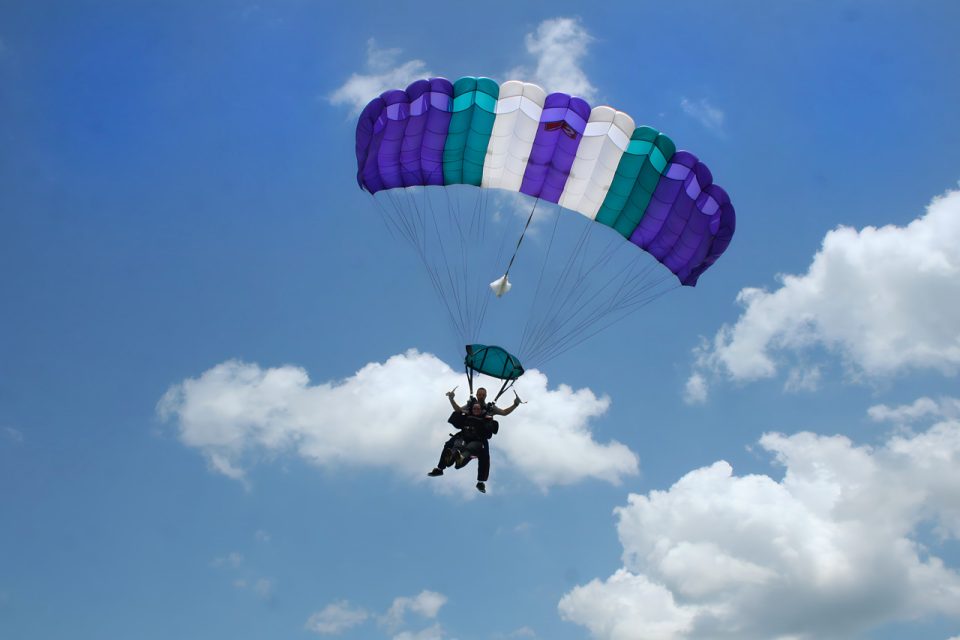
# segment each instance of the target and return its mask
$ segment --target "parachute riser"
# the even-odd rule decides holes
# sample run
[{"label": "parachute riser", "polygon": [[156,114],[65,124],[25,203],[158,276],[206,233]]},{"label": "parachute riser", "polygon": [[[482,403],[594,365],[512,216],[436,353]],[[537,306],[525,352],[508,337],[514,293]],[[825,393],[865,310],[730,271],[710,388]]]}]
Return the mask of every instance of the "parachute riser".
[{"label": "parachute riser", "polygon": [[526,232],[530,225],[540,199],[539,196],[535,201],[527,220],[515,247],[515,248],[502,277],[489,284],[491,288],[497,297],[500,297],[509,291],[512,285],[509,281],[508,276],[518,252]]},{"label": "parachute riser", "polygon": [[526,222],[523,230],[518,240],[513,254],[504,273],[504,279],[508,276],[510,270],[519,250],[521,244],[526,232],[529,227],[540,199],[539,196],[535,201],[530,214]]},{"label": "parachute riser", "polygon": [[515,378],[510,380],[506,380],[502,386],[500,390],[495,397],[493,402],[495,403],[506,391],[512,387],[516,380]]},{"label": "parachute riser", "polygon": [[[516,379],[509,380],[505,380],[499,391],[494,398],[493,400],[494,404],[505,392],[511,388],[516,381]],[[465,367],[465,372],[467,377],[469,394],[470,398],[474,396],[473,381],[473,370],[468,367]]]}]

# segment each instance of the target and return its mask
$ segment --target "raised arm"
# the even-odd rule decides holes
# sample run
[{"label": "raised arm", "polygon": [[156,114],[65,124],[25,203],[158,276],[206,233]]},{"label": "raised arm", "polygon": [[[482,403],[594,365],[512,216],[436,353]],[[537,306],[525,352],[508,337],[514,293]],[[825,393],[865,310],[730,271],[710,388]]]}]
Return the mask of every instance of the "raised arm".
[{"label": "raised arm", "polygon": [[515,399],[512,405],[505,409],[501,409],[495,406],[491,407],[488,411],[489,413],[504,416],[508,415],[514,411],[521,403],[521,401],[515,392]]},{"label": "raised arm", "polygon": [[455,411],[462,412],[464,409],[456,403],[454,399],[455,393],[455,389],[450,391],[445,394],[447,396],[450,403],[452,407]]}]

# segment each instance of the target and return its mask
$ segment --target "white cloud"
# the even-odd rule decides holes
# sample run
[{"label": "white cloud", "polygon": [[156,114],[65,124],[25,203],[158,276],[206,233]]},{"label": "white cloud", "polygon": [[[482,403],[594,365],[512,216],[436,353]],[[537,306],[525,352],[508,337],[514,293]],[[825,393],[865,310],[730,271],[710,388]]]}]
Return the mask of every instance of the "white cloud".
[{"label": "white cloud", "polygon": [[[506,72],[506,79],[517,79],[540,84],[550,92],[565,92],[582,97],[591,102],[597,98],[597,92],[581,66],[593,38],[576,18],[559,17],[542,21],[534,32],[525,35],[525,49],[533,59],[533,67],[521,66]],[[331,104],[349,106],[352,115],[358,115],[371,99],[386,90],[406,87],[410,82],[433,75],[423,60],[413,59],[401,61],[402,50],[395,48],[380,48],[371,37],[367,43],[366,70],[353,74],[327,97]]]},{"label": "white cloud", "polygon": [[372,37],[367,44],[367,61],[365,73],[353,73],[345,83],[334,91],[328,98],[333,105],[345,105],[350,107],[353,115],[358,115],[371,99],[388,89],[402,89],[415,80],[432,76],[422,60],[414,59],[402,62],[398,61],[402,52],[398,49],[380,49]]},{"label": "white cloud", "polygon": [[211,564],[215,567],[226,567],[239,568],[243,563],[244,559],[241,553],[236,552],[232,552],[226,556],[215,558]]},{"label": "white cloud", "polygon": [[444,634],[442,627],[438,624],[435,624],[418,632],[405,631],[393,636],[393,640],[443,640]]},{"label": "white cloud", "polygon": [[429,619],[434,619],[447,601],[447,597],[440,593],[428,590],[424,590],[414,597],[399,597],[395,598],[390,608],[381,620],[381,623],[391,630],[395,630],[404,624],[406,613],[411,612]]},{"label": "white cloud", "polygon": [[522,535],[528,534],[532,530],[533,526],[530,522],[522,522],[513,527],[511,531],[515,534]]},{"label": "white cloud", "polygon": [[689,472],[668,490],[629,496],[627,505],[616,510],[624,566],[610,577],[573,588],[558,604],[563,618],[587,627],[595,638],[622,640],[637,637],[636,629],[644,629],[643,637],[665,640],[701,638],[753,640],[849,638],[886,622],[911,620],[927,615],[960,616],[960,576],[917,539],[917,527],[929,523],[944,540],[960,536],[960,421],[940,422],[921,434],[893,437],[879,447],[854,446],[846,437],[824,437],[809,433],[764,435],[759,442],[786,471],[781,482],[764,475],[735,476],[726,461]]},{"label": "white cloud", "polygon": [[232,479],[245,482],[244,473],[242,469],[233,465],[228,458],[215,452],[211,452],[208,456],[208,463],[212,469]]},{"label": "white cloud", "polygon": [[246,579],[248,578],[237,578],[232,581],[232,585],[236,588],[242,590],[250,589],[259,597],[264,600],[272,600],[276,590],[276,584],[275,580],[268,578]]},{"label": "white cloud", "polygon": [[[161,418],[175,421],[181,442],[202,452],[213,470],[241,480],[247,468],[257,460],[292,453],[321,466],[384,467],[411,481],[427,482],[440,491],[458,490],[473,496],[473,463],[462,473],[450,473],[441,478],[429,479],[425,474],[435,463],[451,428],[446,422],[450,409],[443,392],[463,383],[463,376],[432,355],[411,350],[381,363],[370,363],[345,380],[313,385],[303,369],[291,366],[264,369],[254,364],[228,361],[171,387],[157,405]],[[638,457],[622,443],[594,441],[588,423],[605,412],[611,402],[587,389],[574,390],[565,384],[551,390],[544,374],[532,369],[516,384],[527,403],[500,421],[500,433],[492,439],[492,479],[511,469],[545,490],[554,485],[572,484],[590,478],[618,484],[624,476],[638,473]]]},{"label": "white cloud", "polygon": [[370,616],[364,609],[352,606],[348,601],[342,600],[328,605],[322,610],[311,615],[305,626],[307,630],[326,635],[335,635],[343,632],[366,621]]},{"label": "white cloud", "polygon": [[269,543],[271,539],[271,535],[267,532],[263,530],[257,530],[254,535],[255,540],[259,542],[265,543]]},{"label": "white cloud", "polygon": [[821,370],[819,366],[807,367],[798,366],[791,369],[784,386],[785,390],[793,392],[804,391],[814,391],[818,388],[821,377]]},{"label": "white cloud", "polygon": [[[441,640],[445,634],[440,624],[436,623],[429,627],[418,632],[407,631],[397,632],[406,622],[407,613],[413,613],[427,619],[435,619],[448,599],[445,595],[428,590],[425,590],[413,597],[396,597],[390,608],[383,616],[379,616],[379,622],[395,640]],[[346,600],[340,600],[329,605],[319,612],[313,614],[306,624],[306,629],[322,634],[338,634],[350,628],[358,625],[373,617],[370,613],[363,609],[352,605]]]},{"label": "white cloud", "polygon": [[[518,192],[511,192],[497,189],[484,196],[489,199],[485,205],[491,213],[490,218],[496,225],[508,220],[508,225],[518,221],[520,225],[526,225],[528,218],[530,222],[524,233],[525,242],[548,243],[551,239],[551,232],[561,211],[557,208],[537,203],[532,204],[528,195]],[[498,243],[494,250],[500,249]]]},{"label": "white cloud", "polygon": [[722,133],[725,119],[725,115],[723,111],[710,104],[705,98],[695,101],[683,98],[680,105],[683,112],[697,121],[706,128],[717,133]]},{"label": "white cloud", "polygon": [[641,629],[645,640],[669,640],[686,637],[696,613],[695,608],[678,606],[670,592],[665,588],[652,582],[644,576],[634,574],[625,569],[621,569],[605,581],[594,580],[586,585],[579,586],[563,597],[558,606],[561,615],[564,619],[587,627],[594,638],[614,640],[634,640]]},{"label": "white cloud", "polygon": [[889,407],[883,404],[870,407],[867,412],[871,419],[878,422],[890,422],[896,424],[909,424],[924,418],[936,417],[943,418],[960,418],[960,399],[952,398],[942,398],[938,401],[925,397],[921,397],[909,405],[903,405],[895,407]]},{"label": "white cloud", "polygon": [[688,379],[685,387],[684,400],[687,404],[696,404],[705,402],[708,395],[708,384],[705,377],[701,374],[695,371]]},{"label": "white cloud", "polygon": [[22,432],[12,427],[3,427],[3,433],[6,438],[10,441],[16,444],[20,444],[24,441],[24,437]]},{"label": "white cloud", "polygon": [[545,20],[539,24],[535,32],[526,34],[525,43],[527,52],[535,58],[535,68],[518,67],[505,74],[510,79],[516,79],[536,83],[542,86],[549,92],[564,92],[579,96],[591,102],[597,98],[596,89],[591,83],[581,65],[593,39],[578,19],[562,17]]},{"label": "white cloud", "polygon": [[860,231],[842,226],[827,233],[806,274],[781,276],[782,286],[773,292],[745,287],[737,297],[745,309],[735,324],[722,326],[710,345],[699,349],[695,376],[712,371],[741,381],[774,376],[791,356],[802,359],[816,348],[840,355],[851,377],[883,377],[914,369],[931,369],[953,376],[960,365],[960,247],[960,191],[952,191],[932,201],[924,215],[905,226],[866,227]]},{"label": "white cloud", "polygon": [[226,556],[218,557],[211,562],[211,566],[221,569],[227,569],[234,577],[230,583],[236,590],[249,590],[257,596],[266,601],[272,600],[276,591],[276,581],[270,578],[262,577],[256,578],[247,565],[246,560],[240,552],[232,552]]},{"label": "white cloud", "polygon": [[266,600],[272,599],[276,590],[276,584],[273,579],[265,578],[260,578],[254,583],[253,588],[257,595]]}]

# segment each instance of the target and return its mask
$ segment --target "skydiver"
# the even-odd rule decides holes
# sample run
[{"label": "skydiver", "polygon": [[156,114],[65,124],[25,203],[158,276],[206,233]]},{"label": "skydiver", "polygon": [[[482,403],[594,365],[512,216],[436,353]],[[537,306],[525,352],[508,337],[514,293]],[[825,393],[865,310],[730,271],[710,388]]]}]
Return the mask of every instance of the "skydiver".
[{"label": "skydiver", "polygon": [[511,407],[505,409],[501,409],[492,402],[486,403],[487,391],[484,387],[479,387],[476,392],[476,397],[470,396],[466,404],[461,408],[454,400],[454,391],[448,392],[447,395],[455,411],[470,414],[473,404],[478,403],[482,406],[484,412],[487,416],[498,415],[505,416],[512,412],[520,403],[517,396],[514,403]]},{"label": "skydiver", "polygon": [[448,421],[459,429],[445,444],[437,467],[429,472],[428,476],[435,477],[443,474],[443,469],[456,463],[458,468],[468,462],[469,458],[464,459],[462,450],[454,444],[459,439],[471,443],[479,443],[479,449],[476,454],[478,461],[477,490],[486,494],[485,483],[489,476],[490,461],[489,454],[489,439],[498,431],[499,425],[491,416],[496,415],[508,416],[521,402],[516,392],[514,403],[506,409],[500,409],[493,403],[486,403],[486,388],[477,388],[477,394],[475,398],[471,396],[464,408],[455,402],[455,389],[445,393],[454,411]]}]

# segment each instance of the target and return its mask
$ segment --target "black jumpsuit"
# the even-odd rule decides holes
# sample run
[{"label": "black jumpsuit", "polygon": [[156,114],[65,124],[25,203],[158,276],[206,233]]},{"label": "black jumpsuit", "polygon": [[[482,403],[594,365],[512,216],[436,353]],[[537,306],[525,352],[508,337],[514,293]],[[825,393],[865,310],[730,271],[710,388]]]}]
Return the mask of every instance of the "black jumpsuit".
[{"label": "black jumpsuit", "polygon": [[448,421],[459,429],[445,444],[437,467],[441,470],[452,464],[454,445],[455,440],[462,438],[468,442],[479,442],[481,446],[477,453],[478,465],[478,482],[486,482],[489,476],[490,464],[489,447],[488,440],[498,429],[498,423],[488,417],[477,417],[454,411]]}]

